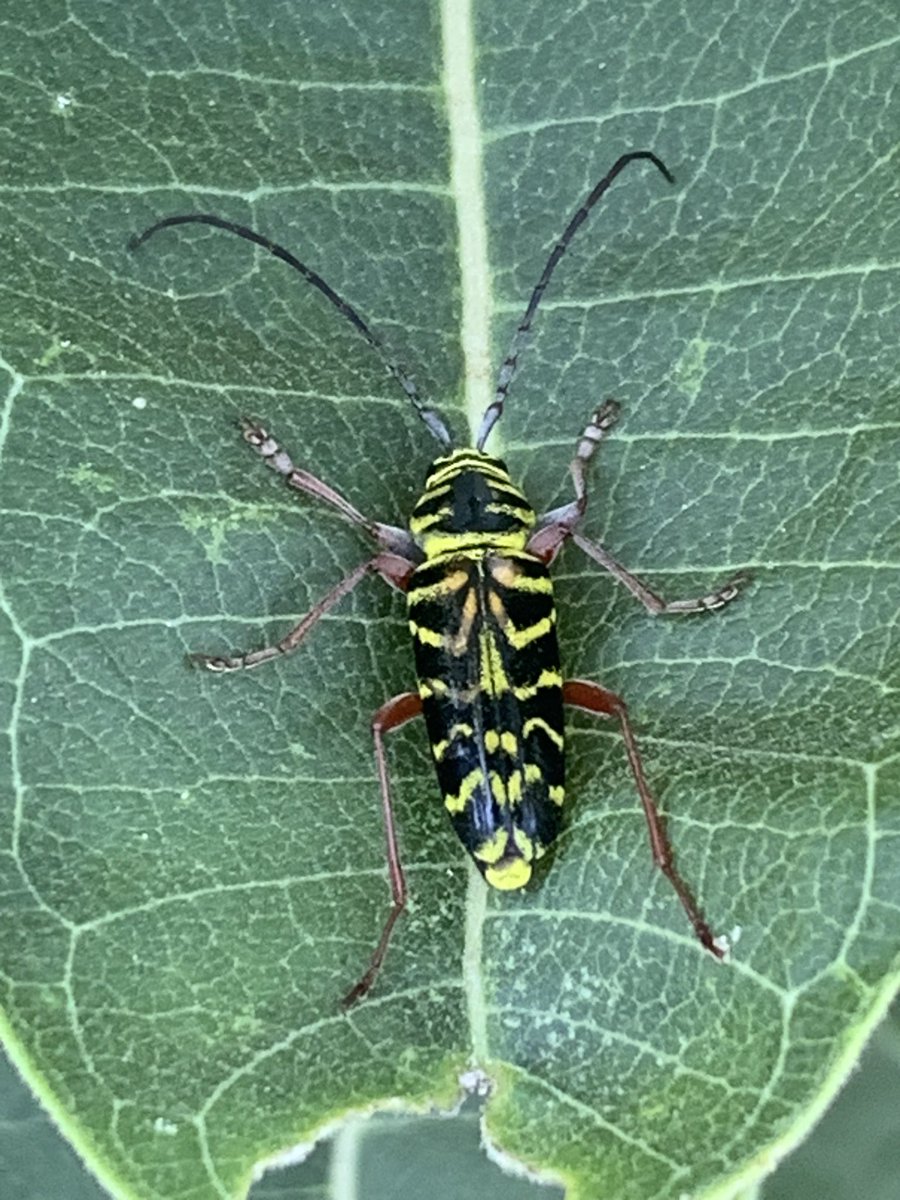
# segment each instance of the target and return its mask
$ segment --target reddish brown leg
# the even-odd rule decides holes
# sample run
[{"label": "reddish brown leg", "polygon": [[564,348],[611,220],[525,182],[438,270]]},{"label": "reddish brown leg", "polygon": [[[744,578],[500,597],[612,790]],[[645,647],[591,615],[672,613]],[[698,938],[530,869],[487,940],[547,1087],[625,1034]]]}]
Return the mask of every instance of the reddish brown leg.
[{"label": "reddish brown leg", "polygon": [[311,609],[289,633],[276,644],[235,656],[218,656],[201,653],[190,654],[189,660],[211,671],[221,673],[252,668],[296,650],[316,623],[336,604],[356,586],[367,573],[376,572],[397,588],[403,591],[416,564],[395,555],[385,553],[377,555],[354,569]]},{"label": "reddish brown leg", "polygon": [[376,766],[380,785],[386,840],[387,859],[393,904],[365,974],[341,1000],[341,1007],[346,1010],[365,995],[371,988],[382,966],[395,924],[406,904],[407,890],[398,848],[392,803],[389,776],[383,742],[383,735],[400,727],[422,713],[422,702],[417,692],[407,692],[394,697],[386,702],[374,715],[372,725]]},{"label": "reddish brown leg", "polygon": [[690,891],[676,870],[672,848],[665,831],[664,825],[644,775],[642,763],[624,701],[617,695],[592,682],[580,680],[572,680],[565,683],[563,689],[564,702],[588,712],[605,717],[613,717],[619,721],[630,765],[644,810],[654,861],[672,885],[681,902],[702,945],[718,958],[724,957],[724,951],[717,946],[712,933]]},{"label": "reddish brown leg", "polygon": [[610,399],[595,414],[583,433],[570,468],[576,493],[575,500],[542,516],[526,548],[549,565],[555,558],[569,536],[586,553],[624,585],[652,614],[696,613],[721,608],[736,598],[741,587],[750,580],[745,573],[735,575],[713,591],[702,596],[683,600],[667,601],[654,592],[613,557],[601,544],[586,539],[577,530],[587,508],[587,470],[599,444],[612,428],[619,414],[619,405]]},{"label": "reddish brown leg", "polygon": [[714,591],[699,597],[672,601],[666,601],[618,562],[601,544],[590,541],[576,531],[572,535],[573,540],[580,548],[617,579],[640,601],[651,614],[692,613],[710,611],[724,607],[738,596],[740,588],[749,582],[749,576],[744,573],[739,573],[728,580]]}]

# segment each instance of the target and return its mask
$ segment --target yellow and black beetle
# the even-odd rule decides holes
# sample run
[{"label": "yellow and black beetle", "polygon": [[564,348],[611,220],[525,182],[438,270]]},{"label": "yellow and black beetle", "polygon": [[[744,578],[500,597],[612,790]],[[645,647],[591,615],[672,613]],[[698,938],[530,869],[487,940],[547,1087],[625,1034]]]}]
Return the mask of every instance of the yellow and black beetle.
[{"label": "yellow and black beetle", "polygon": [[291,266],[326,297],[377,351],[445,452],[433,461],[406,530],[369,520],[341,495],[297,465],[267,430],[256,422],[242,420],[243,437],[290,486],[329,504],[372,537],[377,553],[348,574],[276,645],[229,658],[196,653],[192,660],[212,671],[225,672],[252,667],[294,651],[320,618],[372,571],[406,594],[419,687],[388,700],[372,718],[376,765],[381,789],[393,905],[366,973],[342,1000],[346,1007],[367,993],[380,970],[395,923],[406,903],[407,891],[398,847],[383,740],[385,734],[423,713],[444,802],[457,833],[489,885],[499,889],[519,889],[529,881],[535,864],[558,835],[565,796],[563,704],[618,720],[647,823],[654,860],[671,882],[702,945],[718,957],[722,954],[696,902],[674,867],[671,847],[647,783],[625,704],[620,697],[592,681],[563,681],[556,631],[556,611],[548,568],[568,537],[627,588],[652,613],[697,613],[723,607],[736,597],[745,577],[739,575],[702,597],[666,603],[597,544],[578,533],[587,505],[586,469],[600,441],[615,421],[619,407],[610,400],[596,412],[581,435],[571,467],[575,493],[573,501],[538,518],[502,462],[483,449],[501,413],[540,300],[573,235],[620,172],[633,160],[649,160],[670,182],[675,182],[663,162],[650,150],[622,154],[573,215],[549,257],[500,368],[495,398],[485,411],[474,447],[457,448],[441,415],[419,398],[414,384],[355,310],[315,272],[278,244],[248,228],[210,214],[196,213],[164,217],[130,242],[133,250],[164,227],[194,223],[214,226],[254,243]]}]

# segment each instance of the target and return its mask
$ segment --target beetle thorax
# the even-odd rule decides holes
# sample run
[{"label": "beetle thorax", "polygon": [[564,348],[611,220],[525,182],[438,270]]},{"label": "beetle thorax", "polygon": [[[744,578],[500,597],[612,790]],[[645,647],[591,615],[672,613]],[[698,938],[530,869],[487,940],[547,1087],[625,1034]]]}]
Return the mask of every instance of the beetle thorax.
[{"label": "beetle thorax", "polygon": [[503,461],[468,447],[438,458],[429,467],[424,490],[410,517],[410,531],[428,559],[449,553],[483,549],[524,550],[535,521],[535,514],[522,492],[513,483]]}]

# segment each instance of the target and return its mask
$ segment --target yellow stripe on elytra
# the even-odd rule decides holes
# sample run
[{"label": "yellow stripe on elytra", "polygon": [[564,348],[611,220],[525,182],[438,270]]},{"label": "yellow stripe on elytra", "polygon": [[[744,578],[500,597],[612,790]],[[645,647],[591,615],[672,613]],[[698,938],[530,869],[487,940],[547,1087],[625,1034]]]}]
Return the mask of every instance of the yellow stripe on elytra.
[{"label": "yellow stripe on elytra", "polygon": [[531,717],[525,723],[522,730],[523,739],[527,739],[531,732],[539,729],[545,733],[558,748],[562,749],[564,745],[563,735],[556,730],[544,719],[540,717]]},{"label": "yellow stripe on elytra", "polygon": [[501,559],[491,565],[490,572],[493,579],[499,584],[504,587],[530,593],[552,593],[553,587],[549,575],[528,576],[524,574],[514,561]]},{"label": "yellow stripe on elytra", "polygon": [[430,629],[429,627],[417,624],[414,620],[409,620],[409,628],[412,636],[424,644],[439,648],[443,647],[445,635],[442,632]]},{"label": "yellow stripe on elytra", "polygon": [[508,832],[501,828],[489,839],[473,851],[473,856],[483,862],[493,864],[502,858],[507,849],[509,838]]},{"label": "yellow stripe on elytra", "polygon": [[491,631],[484,627],[479,634],[480,648],[481,672],[480,680],[482,689],[487,695],[495,698],[510,690],[510,684],[499,649]]},{"label": "yellow stripe on elytra", "polygon": [[520,771],[514,770],[506,781],[498,772],[492,771],[488,774],[493,799],[501,807],[511,804],[516,804],[521,800],[522,792],[522,776]]},{"label": "yellow stripe on elytra", "polygon": [[492,865],[497,863],[506,855],[510,854],[529,863],[536,855],[534,842],[523,830],[516,828],[511,831],[502,828],[473,851],[473,856],[479,860]]},{"label": "yellow stripe on elytra", "polygon": [[519,747],[514,733],[507,730],[500,732],[489,728],[484,735],[484,744],[488,753],[495,753],[502,748],[504,752],[511,756],[515,756]]},{"label": "yellow stripe on elytra", "polygon": [[445,639],[446,646],[450,653],[457,657],[461,656],[468,649],[472,631],[478,612],[478,597],[474,588],[470,588],[467,593],[463,602],[459,628],[455,634],[447,635]]},{"label": "yellow stripe on elytra", "polygon": [[466,570],[461,569],[449,572],[441,578],[430,584],[414,585],[407,593],[408,603],[415,604],[422,600],[438,598],[456,593],[468,582],[469,574]]},{"label": "yellow stripe on elytra", "polygon": [[431,678],[431,679],[419,681],[419,694],[422,700],[437,696],[446,696],[451,689],[445,680],[438,678]]},{"label": "yellow stripe on elytra", "polygon": [[545,688],[562,687],[563,681],[562,674],[556,670],[544,668],[535,683],[512,688],[513,694],[518,701],[524,701],[532,698]]},{"label": "yellow stripe on elytra", "polygon": [[492,573],[497,581],[517,591],[529,593],[552,594],[553,590],[552,580],[547,576],[538,576],[532,577],[521,574],[514,575],[510,572],[511,579],[507,582],[499,577],[496,571]]},{"label": "yellow stripe on elytra", "polygon": [[[458,657],[464,654],[469,646],[473,626],[478,613],[478,597],[474,589],[470,588],[463,602],[459,630],[451,634],[417,623],[414,619],[410,618],[409,627],[412,636],[424,644],[448,651],[451,655]],[[467,580],[469,576],[464,572],[458,572]]]},{"label": "yellow stripe on elytra", "polygon": [[514,648],[521,649],[548,634],[555,623],[555,612],[532,625],[519,630],[510,624],[505,628],[504,633],[507,639]]},{"label": "yellow stripe on elytra", "polygon": [[[542,770],[538,765],[531,763],[526,763],[524,767],[524,779],[526,785],[531,784],[539,783],[543,781],[544,777]],[[547,788],[548,796],[552,803],[559,805],[564,804],[565,792],[564,786],[560,785],[552,785]]]},{"label": "yellow stripe on elytra", "polygon": [[474,735],[474,729],[469,723],[457,723],[450,728],[447,738],[432,744],[432,752],[436,761],[440,761],[453,741],[460,737],[465,738],[472,738]]},{"label": "yellow stripe on elytra", "polygon": [[458,792],[454,795],[444,794],[444,803],[448,811],[453,814],[463,812],[467,804],[483,781],[484,776],[480,768],[476,768],[463,779]]},{"label": "yellow stripe on elytra", "polygon": [[489,606],[494,617],[503,628],[508,624],[509,619],[508,614],[502,601],[498,594],[492,591],[488,597]]},{"label": "yellow stripe on elytra", "polygon": [[516,846],[526,861],[530,861],[536,856],[535,851],[535,843],[525,831],[520,828],[514,828],[512,835]]}]

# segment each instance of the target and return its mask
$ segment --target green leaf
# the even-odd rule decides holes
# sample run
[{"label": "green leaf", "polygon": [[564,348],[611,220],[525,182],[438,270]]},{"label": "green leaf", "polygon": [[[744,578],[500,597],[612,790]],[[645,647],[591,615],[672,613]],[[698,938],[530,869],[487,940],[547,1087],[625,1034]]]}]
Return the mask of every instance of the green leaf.
[{"label": "green leaf", "polygon": [[870,1200],[893,1200],[900,1171],[900,1115],[895,1101],[900,1080],[900,1004],[895,1003],[888,1017],[875,1032],[860,1063],[860,1069],[850,1080],[809,1140],[787,1159],[764,1185],[763,1200],[850,1200],[862,1190]]},{"label": "green leaf", "polygon": [[[862,3],[700,5],[424,4],[105,6],[41,2],[2,20],[2,415],[0,988],[6,1049],[86,1162],[115,1195],[180,1200],[244,1196],[256,1162],[314,1138],[350,1112],[451,1103],[460,1071],[473,1060],[495,1081],[486,1130],[504,1154],[567,1185],[567,1198],[710,1196],[750,1187],[809,1127],[838,1087],[898,982],[897,562],[896,125],[890,115],[897,37],[893,13]],[[279,636],[367,552],[364,541],[326,509],[293,497],[241,444],[233,420],[244,411],[264,418],[299,459],[373,517],[400,524],[408,514],[435,446],[362,338],[285,266],[214,230],[169,229],[131,257],[126,240],[162,214],[206,210],[252,225],[294,249],[365,314],[460,431],[475,420],[529,291],[572,209],[622,150],[652,145],[677,174],[675,189],[640,164],[623,175],[558,267],[494,445],[541,509],[567,498],[566,464],[593,406],[612,393],[624,404],[621,426],[601,452],[586,530],[667,596],[692,595],[746,566],[756,583],[722,615],[655,621],[572,548],[556,570],[564,666],[625,694],[683,872],[734,949],[723,966],[697,947],[671,889],[650,865],[643,822],[616,731],[573,720],[568,830],[528,894],[486,896],[441,813],[421,728],[398,733],[390,750],[411,900],[375,993],[348,1016],[336,1002],[364,967],[389,906],[368,722],[375,707],[413,682],[401,597],[367,582],[288,661],[224,680],[184,669],[185,651],[250,647]]]},{"label": "green leaf", "polygon": [[67,1200],[106,1200],[107,1194],[94,1179],[87,1175],[72,1148],[65,1143],[16,1074],[4,1055],[0,1055],[0,1179],[3,1183],[4,1195],[19,1200],[46,1200],[50,1197],[63,1197]]},{"label": "green leaf", "polygon": [[[500,1174],[499,1168],[479,1154],[475,1112],[469,1104],[457,1118],[376,1118],[344,1124],[335,1139],[321,1143],[307,1160],[270,1170],[252,1187],[249,1200],[324,1200],[327,1196],[357,1194],[369,1200],[402,1200],[403,1195],[420,1196],[422,1178],[441,1182],[434,1188],[442,1200],[459,1200],[483,1193],[504,1200],[534,1200],[534,1183]],[[874,1034],[855,1073],[812,1136],[765,1181],[765,1200],[854,1200],[861,1188],[877,1200],[890,1200],[895,1195],[900,1153],[895,1097],[900,1069],[900,1006],[896,1005]],[[88,1180],[80,1165],[9,1067],[0,1058],[0,1177],[17,1200],[48,1195],[48,1184],[69,1200],[98,1200],[102,1192]],[[733,1200],[749,1200],[763,1194],[757,1185],[736,1194]],[[556,1193],[542,1189],[540,1197],[550,1200]]]}]

